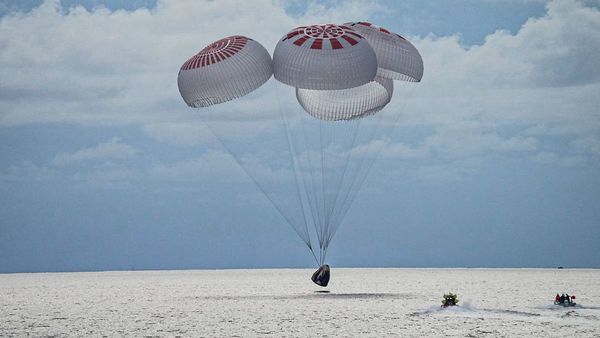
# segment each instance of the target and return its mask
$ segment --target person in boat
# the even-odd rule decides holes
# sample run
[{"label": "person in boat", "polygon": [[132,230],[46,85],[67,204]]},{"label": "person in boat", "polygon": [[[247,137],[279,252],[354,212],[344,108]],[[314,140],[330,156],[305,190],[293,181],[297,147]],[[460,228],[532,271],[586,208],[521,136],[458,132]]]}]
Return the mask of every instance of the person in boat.
[{"label": "person in boat", "polygon": [[442,307],[456,306],[458,304],[458,300],[457,295],[452,293],[447,293],[449,294],[444,294],[442,303]]},{"label": "person in boat", "polygon": [[560,296],[557,292],[555,299],[555,303],[560,303]]},{"label": "person in boat", "polygon": [[564,304],[565,300],[565,294],[563,293],[560,298],[560,302],[558,303],[563,304]]},{"label": "person in boat", "polygon": [[565,296],[565,300],[567,303],[571,303],[571,299],[569,295],[567,293]]}]

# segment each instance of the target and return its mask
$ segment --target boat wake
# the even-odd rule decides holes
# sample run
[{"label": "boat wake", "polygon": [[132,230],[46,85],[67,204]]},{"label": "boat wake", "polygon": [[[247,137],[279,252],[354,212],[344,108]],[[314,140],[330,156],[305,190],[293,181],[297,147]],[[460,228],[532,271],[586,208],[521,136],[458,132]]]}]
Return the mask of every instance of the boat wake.
[{"label": "boat wake", "polygon": [[421,311],[414,312],[409,314],[409,316],[419,316],[432,314],[439,313],[461,314],[462,313],[473,313],[477,311],[477,310],[473,308],[470,304],[466,303],[454,306],[446,307],[436,306],[432,306],[425,310]]},{"label": "boat wake", "polygon": [[437,307],[433,306],[425,310],[411,313],[410,316],[419,316],[433,314],[447,314],[470,315],[483,315],[487,314],[506,315],[510,315],[531,317],[535,317],[540,316],[540,314],[531,312],[503,309],[476,308],[467,303],[465,303],[458,306],[445,307]]}]

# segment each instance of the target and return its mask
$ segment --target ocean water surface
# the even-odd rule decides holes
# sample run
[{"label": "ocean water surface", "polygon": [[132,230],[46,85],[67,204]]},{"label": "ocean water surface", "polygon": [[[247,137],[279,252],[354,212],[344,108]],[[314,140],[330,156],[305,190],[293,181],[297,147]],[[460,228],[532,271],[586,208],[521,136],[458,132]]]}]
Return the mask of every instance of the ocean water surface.
[{"label": "ocean water surface", "polygon": [[[276,337],[321,336],[333,337],[430,336],[492,337],[499,336],[563,337],[568,336],[589,337],[600,336],[600,270],[506,269],[337,269],[333,267],[329,288],[322,288],[309,281],[313,270],[292,269],[234,270],[136,271],[112,272],[10,274],[0,274],[0,336],[149,336],[240,337],[271,336]],[[577,307],[568,308],[552,305],[553,297],[558,291],[576,295]],[[460,307],[444,309],[440,307],[442,295],[449,291],[457,293],[460,300]]]}]

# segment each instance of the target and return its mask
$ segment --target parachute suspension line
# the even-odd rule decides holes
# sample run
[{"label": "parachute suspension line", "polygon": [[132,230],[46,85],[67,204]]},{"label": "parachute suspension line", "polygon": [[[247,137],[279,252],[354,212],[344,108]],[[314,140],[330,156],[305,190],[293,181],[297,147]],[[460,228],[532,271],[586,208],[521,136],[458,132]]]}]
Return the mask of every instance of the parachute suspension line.
[{"label": "parachute suspension line", "polygon": [[[336,147],[338,144],[336,135],[337,123],[329,121],[322,122],[325,126],[324,158],[324,172],[326,176],[324,180],[325,184],[324,188],[325,194],[324,198],[326,214],[326,225],[324,231],[324,237],[326,238],[329,231],[331,218],[331,212],[333,208],[333,196],[331,183],[334,181],[335,174],[337,170],[336,165],[336,158],[338,150]],[[327,248],[327,244],[325,240],[324,248]]]},{"label": "parachute suspension line", "polygon": [[[311,177],[313,179],[320,174],[321,187],[319,187],[321,200],[319,206],[323,213],[320,227],[317,232],[321,249],[321,265],[325,261],[331,236],[337,226],[335,220],[336,213],[341,207],[340,203],[344,198],[348,191],[344,187],[348,186],[346,179],[356,177],[350,174],[356,167],[351,165],[352,150],[357,142],[361,123],[361,119],[346,121],[324,121],[319,119],[319,136],[312,138],[319,140],[320,170],[314,173]],[[312,168],[319,169],[318,165],[314,167],[311,163]]]},{"label": "parachute suspension line", "polygon": [[[330,146],[326,157],[338,158],[334,168],[329,168],[325,163],[324,166],[329,174],[326,179],[326,183],[331,182],[333,185],[326,189],[327,193],[327,200],[329,202],[326,225],[324,232],[324,247],[327,248],[330,242],[328,239],[337,226],[335,220],[336,213],[340,207],[339,201],[344,200],[347,190],[341,188],[348,186],[346,179],[356,177],[349,174],[355,166],[350,166],[351,161],[352,151],[359,135],[360,126],[362,119],[354,119],[356,120],[334,121],[328,121],[326,125],[331,137],[329,141],[324,141],[323,143]],[[342,145],[341,150],[338,146]]]},{"label": "parachute suspension line", "polygon": [[328,200],[329,191],[328,186],[329,180],[329,176],[332,170],[328,166],[327,160],[329,157],[327,152],[330,147],[330,130],[327,125],[323,125],[327,123],[319,119],[320,144],[321,154],[321,170],[323,202],[322,204],[324,216],[324,226],[322,229],[322,239],[324,251],[325,252],[327,247],[325,241],[326,236],[329,225],[329,205]]},{"label": "parachute suspension line", "polygon": [[325,190],[324,167],[324,162],[323,133],[322,126],[323,122],[319,119],[319,141],[321,160],[321,167],[320,165],[321,173],[321,190],[322,202],[321,204],[322,214],[324,218],[324,223],[320,230],[320,234],[319,239],[320,247],[323,248],[324,242],[324,230],[327,226],[327,218],[325,212]]},{"label": "parachute suspension line", "polygon": [[231,149],[218,135],[213,129],[210,124],[203,120],[204,123],[210,131],[226,150],[229,152],[236,162],[243,170],[246,174],[254,183],[268,200],[269,200],[279,213],[296,233],[304,242],[308,246],[310,247],[310,238],[305,238],[298,230],[294,225],[294,223],[281,209],[275,202],[271,197],[263,188],[258,182],[254,176],[250,174],[246,168]]},{"label": "parachute suspension line", "polygon": [[[310,195],[308,194],[309,190],[306,186],[307,185],[306,181],[308,181],[304,170],[302,171],[303,173],[302,177],[305,184],[306,194],[311,206],[313,206],[315,211],[316,217],[313,214],[313,222],[315,233],[318,237],[319,233],[319,229],[322,228],[322,217],[318,203],[319,200],[318,189],[315,176],[316,174],[316,170],[313,164],[317,161],[312,158],[315,152],[311,150],[308,146],[308,140],[305,123],[300,122],[302,133],[300,137],[303,144],[305,144],[307,149],[305,158],[308,162],[308,166],[305,165],[309,176],[312,189]],[[321,249],[321,244],[319,240],[320,246]]]},{"label": "parachute suspension line", "polygon": [[320,266],[323,265],[324,259],[324,253],[325,249],[322,247],[320,249],[320,260],[319,264]]},{"label": "parachute suspension line", "polygon": [[337,147],[336,136],[336,127],[339,125],[334,121],[326,121],[320,120],[321,147],[323,190],[323,207],[325,215],[325,221],[322,233],[323,248],[324,248],[322,260],[324,261],[325,259],[328,243],[325,241],[330,228],[332,204],[332,198],[331,183],[333,179],[332,177],[337,170],[336,165]]},{"label": "parachute suspension line", "polygon": [[330,121],[319,120],[319,125],[321,158],[322,206],[324,217],[324,223],[321,229],[321,239],[323,250],[321,260],[321,264],[324,263],[328,246],[326,239],[330,227],[332,204],[332,194],[331,189],[332,175],[336,172],[335,163],[336,149],[335,134],[337,123]]},{"label": "parachute suspension line", "polygon": [[315,254],[314,249],[313,251],[312,247],[310,251],[312,255],[315,260],[316,264],[317,263],[320,267],[321,265]]},{"label": "parachute suspension line", "polygon": [[[335,229],[335,213],[339,208],[338,201],[340,196],[340,192],[347,176],[348,169],[350,165],[350,159],[352,155],[352,150],[355,146],[361,122],[361,119],[357,119],[355,120],[345,121],[341,121],[341,123],[352,123],[354,128],[352,130],[352,140],[348,149],[347,149],[344,163],[342,171],[342,174],[339,179],[334,190],[335,194],[329,221],[333,224]],[[328,238],[330,232],[328,228]],[[330,241],[326,240],[328,246],[329,242]]]},{"label": "parachute suspension line", "polygon": [[[331,241],[344,218],[359,192],[376,160],[379,156],[385,145],[382,141],[378,147],[376,143],[374,148],[375,154],[367,164],[367,168],[363,176],[359,178],[359,182],[356,186],[356,189],[350,188],[349,199],[343,203],[347,204],[338,215],[339,215],[336,228],[326,241],[330,242]],[[375,138],[375,135],[379,135],[379,131],[381,126],[389,128],[387,133],[383,133],[386,135],[391,133],[395,128],[400,118],[401,114],[399,113],[395,114],[392,112],[388,112],[391,116],[391,123],[381,123],[385,116],[381,111],[380,113],[381,117],[377,120],[377,125],[370,137],[366,140],[369,142]],[[404,111],[404,108],[409,100],[413,97],[416,86],[412,86],[399,108],[399,112]],[[362,168],[362,164],[365,162],[366,156],[363,156],[360,167]],[[360,174],[360,168],[358,172]]]},{"label": "parachute suspension line", "polygon": [[[347,190],[343,196],[340,205],[334,217],[335,230],[331,233],[329,235],[327,239],[328,243],[332,238],[336,231],[350,207],[351,203],[346,202],[353,200],[353,189],[360,178],[363,165],[366,160],[369,150],[368,145],[366,149],[367,155],[362,155],[358,165],[352,173],[348,182],[349,186]],[[367,136],[365,141],[369,144],[376,134],[374,129],[369,136]],[[366,124],[368,127],[368,123],[363,123],[363,119],[359,119],[359,123]],[[354,143],[353,145],[350,151],[352,151],[354,147]]]},{"label": "parachute suspension line", "polygon": [[300,203],[304,224],[304,228],[307,240],[307,244],[309,249],[314,257],[314,252],[312,246],[308,229],[308,225],[307,216],[301,194],[300,189],[299,181],[297,176],[299,171],[297,170],[296,155],[295,149],[291,141],[290,130],[286,115],[284,111],[279,97],[278,96],[279,111],[285,127],[287,144],[293,171],[296,191],[297,197]]},{"label": "parachute suspension line", "polygon": [[[371,122],[376,125],[373,129],[366,132],[367,136],[364,141],[368,143],[365,151],[367,155],[362,156],[359,165],[354,173],[354,177],[350,180],[350,186],[347,193],[344,198],[342,203],[342,207],[336,215],[336,228],[340,225],[352,204],[370,169],[370,164],[373,164],[376,156],[368,156],[371,152],[372,142],[378,133],[377,131],[386,112],[379,112],[379,114],[375,114],[375,121],[370,121],[364,123],[368,125]],[[335,233],[335,230],[328,238],[329,242]],[[364,168],[368,168],[365,172]]]},{"label": "parachute suspension line", "polygon": [[[355,176],[356,176],[352,182],[345,199],[342,205],[342,209],[340,211],[337,215],[336,224],[336,230],[331,234],[327,240],[330,241],[333,237],[337,231],[343,220],[347,214],[360,190],[370,171],[374,163],[376,158],[378,157],[379,151],[376,151],[376,155],[368,160],[364,157],[362,159]],[[366,150],[370,152],[369,146]],[[376,132],[372,133],[376,135]],[[371,140],[373,139],[369,138]]]}]

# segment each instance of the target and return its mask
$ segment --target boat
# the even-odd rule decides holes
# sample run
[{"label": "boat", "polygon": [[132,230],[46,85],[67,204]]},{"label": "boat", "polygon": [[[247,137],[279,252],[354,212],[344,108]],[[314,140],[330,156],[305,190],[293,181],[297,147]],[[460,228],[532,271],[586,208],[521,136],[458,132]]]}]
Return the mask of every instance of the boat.
[{"label": "boat", "polygon": [[453,304],[449,303],[450,304],[442,304],[441,307],[444,308],[455,306],[459,306],[457,304]]},{"label": "boat", "polygon": [[453,306],[457,306],[459,301],[457,295],[452,293],[448,293],[443,295],[443,298],[441,307],[445,308]]},{"label": "boat", "polygon": [[570,307],[578,305],[574,302],[562,302],[564,303],[554,301],[554,305],[555,305],[566,307]]},{"label": "boat", "polygon": [[575,295],[569,296],[567,293],[566,298],[564,293],[560,298],[558,294],[557,294],[554,301],[554,305],[557,305],[565,307],[571,307],[576,305],[575,301],[576,297]]}]

